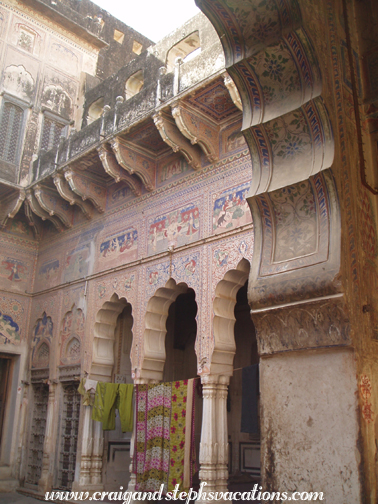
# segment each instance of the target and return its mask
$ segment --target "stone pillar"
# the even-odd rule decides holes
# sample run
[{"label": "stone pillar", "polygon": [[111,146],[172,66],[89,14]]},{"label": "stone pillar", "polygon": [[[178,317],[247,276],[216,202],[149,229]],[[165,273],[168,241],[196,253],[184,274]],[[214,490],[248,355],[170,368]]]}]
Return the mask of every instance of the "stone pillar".
[{"label": "stone pillar", "polygon": [[39,491],[44,492],[51,490],[53,483],[53,477],[54,473],[53,464],[55,454],[56,442],[56,437],[54,434],[56,422],[53,420],[57,418],[56,403],[56,393],[57,383],[53,382],[49,382],[49,396],[48,400],[46,424],[45,433],[43,453],[41,478],[38,483]]},{"label": "stone pillar", "polygon": [[103,488],[102,479],[102,472],[103,450],[103,433],[102,426],[101,422],[94,421],[93,434],[93,447],[91,461],[91,469],[90,473],[91,481],[91,486],[96,485],[96,487]]},{"label": "stone pillar", "polygon": [[[203,387],[203,409],[200,451],[199,459],[200,465],[199,477],[201,482],[207,483],[203,490],[204,492],[217,491],[217,466],[218,454],[217,431],[217,421],[216,417],[217,411],[216,405],[217,401],[217,396],[218,376],[210,375],[201,376],[201,380]],[[205,504],[206,500],[200,499],[196,502]]]},{"label": "stone pillar", "polygon": [[217,388],[216,407],[216,425],[218,449],[218,453],[216,469],[217,480],[216,481],[216,487],[218,492],[227,492],[228,474],[228,437],[227,414],[227,397],[229,380],[229,376],[220,376]]},{"label": "stone pillar", "polygon": [[93,435],[92,433],[93,429],[92,412],[92,407],[88,405],[89,406],[83,406],[84,413],[82,433],[82,442],[81,451],[80,470],[79,485],[81,489],[85,490],[91,482],[92,451],[93,445]]}]

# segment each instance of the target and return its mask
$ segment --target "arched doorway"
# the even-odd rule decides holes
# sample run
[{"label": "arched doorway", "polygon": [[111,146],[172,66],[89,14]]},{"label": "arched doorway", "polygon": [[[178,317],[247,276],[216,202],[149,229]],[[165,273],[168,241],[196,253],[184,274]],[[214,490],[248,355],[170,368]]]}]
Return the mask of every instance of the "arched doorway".
[{"label": "arched doorway", "polygon": [[[197,357],[195,351],[195,344],[197,333],[197,325],[196,318],[198,307],[195,298],[195,293],[193,289],[188,289],[185,293],[179,294],[175,301],[170,305],[166,322],[166,331],[165,346],[166,356],[163,374],[163,381],[172,381],[189,379],[197,376]],[[201,433],[202,417],[202,394],[199,386],[200,382],[198,378],[195,397],[195,436],[196,458],[199,459],[199,449]],[[198,473],[195,474],[193,482],[194,489],[199,483]]]},{"label": "arched doorway", "polygon": [[[114,431],[108,431],[104,432],[104,452],[105,462],[103,468],[103,475],[104,489],[107,491],[119,491],[121,484],[125,489],[129,480],[130,450],[131,432],[122,433],[120,418],[116,409],[116,426]],[[130,356],[133,335],[132,332],[133,321],[131,304],[127,303],[120,314],[118,316],[115,330],[114,347],[114,363],[111,381],[117,383],[133,383]]]},{"label": "arched doorway", "polygon": [[[227,403],[227,414],[229,449],[229,491],[250,491],[255,483],[260,483],[260,459],[259,404],[256,408],[258,417],[256,422],[258,428],[252,432],[242,432],[249,429],[242,429],[242,394],[243,390],[242,375],[242,369],[259,363],[255,328],[251,318],[247,295],[248,281],[237,291],[234,313],[235,317],[234,334],[236,349],[234,360],[234,373],[230,379]],[[258,385],[258,373],[256,369],[255,381],[249,384],[256,394],[257,403],[259,403]]]},{"label": "arched doorway", "polygon": [[[143,343],[144,347],[144,356],[137,383],[177,382],[197,377],[197,359],[195,351],[195,345],[197,333],[197,324],[196,317],[198,309],[194,290],[190,288],[184,283],[177,284],[174,279],[170,279],[165,286],[158,289],[148,302],[145,319],[145,327]],[[194,440],[198,457],[201,423],[201,398],[198,394],[195,398],[195,410],[196,426]],[[184,446],[191,446],[185,436],[179,443],[181,450]],[[176,383],[172,383],[172,406],[176,400],[173,385],[180,386]],[[163,468],[164,464],[163,459],[166,455],[162,449],[158,457],[162,457],[160,461]],[[199,483],[198,478],[192,482],[192,487]],[[188,422],[182,432],[188,432]],[[175,427],[172,427],[174,433],[178,436]],[[129,490],[134,489],[133,485],[129,485]],[[170,476],[175,482],[177,477]],[[143,473],[143,465],[141,470],[139,474]]]},{"label": "arched doorway", "polygon": [[[133,321],[131,304],[124,298],[119,298],[116,293],[109,300],[105,302],[97,313],[95,321],[91,370],[89,379],[97,381],[117,383],[132,383],[131,372],[130,352],[132,343],[132,331]],[[119,490],[120,485],[127,486],[129,478],[130,450],[131,433],[122,433],[118,416],[116,416],[116,427],[114,431],[103,432],[101,422],[91,422],[91,406],[85,406],[83,425],[83,429],[80,480],[80,487],[91,486],[95,488],[104,488],[108,491]]]}]

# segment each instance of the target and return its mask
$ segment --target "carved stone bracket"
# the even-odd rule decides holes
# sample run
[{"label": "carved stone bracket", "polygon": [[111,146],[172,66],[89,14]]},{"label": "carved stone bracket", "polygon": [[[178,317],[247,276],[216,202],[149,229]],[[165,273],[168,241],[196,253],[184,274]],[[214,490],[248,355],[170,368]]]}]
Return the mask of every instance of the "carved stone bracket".
[{"label": "carved stone bracket", "polygon": [[22,204],[25,199],[25,191],[22,189],[12,193],[7,196],[1,201],[0,206],[0,228],[4,228],[9,218],[14,218],[17,213],[20,209]]},{"label": "carved stone bracket", "polygon": [[51,221],[59,232],[63,231],[63,227],[60,220],[54,216],[45,211],[41,206],[37,200],[31,188],[26,191],[26,197],[32,211],[44,221],[47,219]]},{"label": "carved stone bracket", "polygon": [[[156,159],[141,153],[129,143],[124,141],[120,137],[116,137],[111,141],[111,145],[119,165],[131,175],[135,174],[141,179],[147,191],[151,191],[155,189]],[[136,190],[136,186],[134,189],[132,191]]]},{"label": "carved stone bracket", "polygon": [[53,180],[56,187],[61,197],[72,205],[76,204],[81,210],[87,219],[91,219],[93,215],[93,208],[90,202],[83,201],[82,198],[75,194],[70,188],[69,184],[61,173],[55,173],[53,176]]},{"label": "carved stone bracket", "polygon": [[190,140],[191,144],[193,145],[198,143],[207,158],[211,163],[216,161],[219,157],[219,127],[212,122],[206,119],[200,114],[192,108],[186,105],[182,102],[178,101],[172,105],[172,114],[175,120],[177,126],[183,135]]},{"label": "carved stone bracket", "polygon": [[69,184],[71,189],[85,201],[85,200],[89,199],[100,213],[104,212],[106,205],[106,188],[95,179],[87,174],[85,175],[81,173],[80,174],[75,170],[69,167],[64,169],[64,175]]},{"label": "carved stone bracket", "polygon": [[195,170],[201,169],[201,157],[200,152],[197,147],[192,146],[186,138],[182,134],[175,124],[172,118],[163,112],[160,112],[153,116],[155,124],[162,138],[172,149],[175,152],[181,151],[189,164]]},{"label": "carved stone bracket", "polygon": [[28,201],[26,200],[25,199],[24,208],[26,217],[29,223],[29,226],[32,227],[35,238],[39,239],[41,236],[41,231],[40,227],[41,227],[37,219],[35,214],[34,214]]},{"label": "carved stone bracket", "polygon": [[51,189],[37,184],[34,188],[34,194],[36,198],[42,209],[46,211],[50,216],[56,215],[63,223],[67,228],[71,228],[73,223],[73,211],[71,206],[64,200],[58,195],[57,191]]},{"label": "carved stone bracket", "polygon": [[235,105],[238,109],[242,111],[243,110],[242,103],[239,92],[234,82],[230,76],[229,74],[225,73],[223,77],[225,86],[228,90],[232,100]]},{"label": "carved stone bracket", "polygon": [[111,149],[107,145],[103,144],[97,150],[104,169],[106,173],[110,175],[117,182],[124,181],[130,188],[135,196],[141,196],[141,184],[138,179],[134,177],[124,170],[120,164],[118,164],[116,157]]}]

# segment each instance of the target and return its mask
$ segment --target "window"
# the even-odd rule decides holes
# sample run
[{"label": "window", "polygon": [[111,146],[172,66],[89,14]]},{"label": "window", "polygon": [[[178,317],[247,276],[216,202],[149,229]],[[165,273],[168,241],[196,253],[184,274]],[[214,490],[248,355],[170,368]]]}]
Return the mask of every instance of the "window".
[{"label": "window", "polygon": [[104,104],[104,97],[99,97],[96,101],[92,103],[88,109],[87,118],[87,122],[88,126],[90,124],[99,118],[100,118],[103,112]]},{"label": "window", "polygon": [[132,50],[135,54],[140,55],[142,51],[143,47],[143,45],[135,40],[133,42]]},{"label": "window", "polygon": [[127,80],[125,86],[125,90],[126,100],[139,93],[142,88],[144,84],[143,70],[139,70],[139,71],[130,76]]},{"label": "window", "polygon": [[41,135],[40,144],[40,149],[48,151],[58,146],[60,141],[61,136],[67,137],[66,136],[68,128],[68,121],[52,113],[47,110],[43,110],[43,119]]},{"label": "window", "polygon": [[[199,34],[198,30],[185,38],[178,43],[170,49],[167,55],[167,69],[170,73],[174,68],[176,59],[179,57],[183,59],[184,62],[188,61],[199,54],[201,51]],[[189,59],[189,54],[191,56]]]},{"label": "window", "polygon": [[122,44],[124,39],[124,33],[116,29],[114,29],[114,33],[113,37],[115,41],[116,41],[120,44]]},{"label": "window", "polygon": [[66,125],[55,120],[45,116],[43,122],[42,134],[41,141],[41,149],[48,151],[57,146],[58,146],[61,135],[65,136]]},{"label": "window", "polygon": [[4,161],[11,164],[16,164],[19,156],[19,152],[23,122],[24,109],[10,102],[6,101],[3,106],[1,114],[0,127],[0,160]]}]

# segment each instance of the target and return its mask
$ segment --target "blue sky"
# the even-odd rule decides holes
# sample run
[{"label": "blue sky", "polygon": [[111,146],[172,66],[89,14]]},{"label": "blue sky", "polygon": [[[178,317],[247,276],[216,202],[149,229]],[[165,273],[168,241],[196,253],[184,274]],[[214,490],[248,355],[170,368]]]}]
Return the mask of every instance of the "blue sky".
[{"label": "blue sky", "polygon": [[154,41],[158,41],[195,15],[200,11],[196,6],[194,0],[95,0],[94,3],[105,9],[114,16],[118,18],[128,25]]}]

